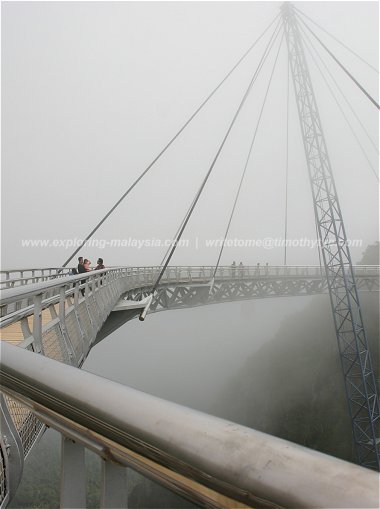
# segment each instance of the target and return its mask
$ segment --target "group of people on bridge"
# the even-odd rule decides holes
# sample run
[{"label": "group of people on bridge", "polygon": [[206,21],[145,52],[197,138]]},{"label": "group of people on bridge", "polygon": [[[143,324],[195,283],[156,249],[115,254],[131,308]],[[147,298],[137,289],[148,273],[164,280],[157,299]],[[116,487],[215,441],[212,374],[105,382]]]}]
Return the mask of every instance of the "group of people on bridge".
[{"label": "group of people on bridge", "polygon": [[[92,270],[100,270],[105,269],[105,266],[102,258],[98,258],[97,262],[97,266],[93,269],[91,269],[91,261],[86,258],[80,257],[78,257],[78,263],[77,268],[72,269],[72,274],[75,275],[89,272]],[[84,294],[84,290],[82,287],[81,292],[83,296]],[[81,280],[81,284],[85,284],[85,280]]]},{"label": "group of people on bridge", "polygon": [[[248,273],[248,269],[244,266],[242,262],[240,262],[238,266],[234,260],[231,265],[231,270],[232,276],[243,276],[247,274]],[[265,265],[265,273],[268,273],[269,265],[267,262]],[[257,263],[257,273],[260,273],[260,263]]]},{"label": "group of people on bridge", "polygon": [[240,275],[244,275],[244,266],[242,262],[240,262],[238,266],[237,266],[235,261],[233,261],[231,265],[232,274],[233,276],[236,275],[236,269],[238,269],[238,274]]},{"label": "group of people on bridge", "polygon": [[97,266],[93,269],[91,269],[91,261],[82,257],[78,257],[78,261],[77,272],[78,274],[88,272],[92,270],[100,270],[105,269],[102,258],[98,258],[97,262]]}]

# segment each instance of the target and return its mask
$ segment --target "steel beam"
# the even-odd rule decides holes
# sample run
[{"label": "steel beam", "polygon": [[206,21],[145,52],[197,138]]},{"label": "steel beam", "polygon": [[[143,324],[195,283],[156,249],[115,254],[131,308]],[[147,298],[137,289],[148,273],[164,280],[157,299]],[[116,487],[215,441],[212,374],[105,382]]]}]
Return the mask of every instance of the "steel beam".
[{"label": "steel beam", "polygon": [[302,135],[313,199],[314,210],[322,252],[343,373],[348,406],[351,419],[355,447],[359,464],[371,468],[380,470],[379,438],[380,412],[376,381],[360,306],[359,297],[348,244],[343,219],[321,122],[295,11],[291,3],[287,2],[282,7],[282,15],[288,50],[289,59]]}]

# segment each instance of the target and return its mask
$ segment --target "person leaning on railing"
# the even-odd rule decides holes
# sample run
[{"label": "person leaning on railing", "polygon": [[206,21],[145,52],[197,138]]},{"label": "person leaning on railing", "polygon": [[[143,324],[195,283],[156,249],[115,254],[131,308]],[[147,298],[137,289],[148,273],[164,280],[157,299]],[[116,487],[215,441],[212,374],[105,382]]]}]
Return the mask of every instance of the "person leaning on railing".
[{"label": "person leaning on railing", "polygon": [[88,272],[91,271],[91,261],[87,259],[85,259],[83,265],[85,270],[84,271],[84,272]]},{"label": "person leaning on railing", "polygon": [[[85,273],[90,271],[91,269],[90,267],[91,263],[88,259],[84,259],[83,264],[84,265],[78,264],[78,272],[81,273]],[[84,296],[85,290],[83,287],[81,290],[82,296]],[[81,285],[85,284],[86,281],[85,280],[81,280]]]},{"label": "person leaning on railing", "polygon": [[103,259],[102,258],[98,258],[97,262],[97,266],[96,266],[95,270],[100,270],[105,269],[105,267],[103,263]]},{"label": "person leaning on railing", "polygon": [[[103,259],[102,258],[98,258],[97,262],[97,266],[96,266],[95,270],[100,270],[105,269],[105,267],[103,263]],[[100,283],[102,286],[103,275],[101,277]]]}]

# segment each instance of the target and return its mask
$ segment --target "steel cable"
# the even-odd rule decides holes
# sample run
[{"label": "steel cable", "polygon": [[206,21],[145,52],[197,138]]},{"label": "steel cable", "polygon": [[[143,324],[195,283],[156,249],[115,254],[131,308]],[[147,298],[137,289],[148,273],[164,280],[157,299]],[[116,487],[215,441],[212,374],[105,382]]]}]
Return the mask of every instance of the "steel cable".
[{"label": "steel cable", "polygon": [[248,49],[227,74],[223,79],[213,90],[190,117],[175,135],[140,175],[100,221],[97,224],[86,237],[83,242],[71,255],[64,263],[61,267],[65,267],[83,247],[86,243],[106,220],[138,183],[149,171],[153,166],[192,121],[214,95],[235,70],[251,51],[254,47],[261,39],[278,18],[280,15],[279,13],[271,22],[262,33]]},{"label": "steel cable", "polygon": [[358,54],[347,46],[347,45],[342,42],[336,37],[325,29],[302,11],[299,9],[293,4],[294,9],[299,13],[310,21],[337,42],[355,56],[373,70],[377,73],[379,73],[379,70],[377,69],[369,63]]},{"label": "steel cable", "polygon": [[288,58],[287,73],[287,87],[286,110],[287,114],[286,123],[286,156],[285,179],[285,195],[284,232],[284,238],[285,242],[284,251],[284,266],[288,265],[287,264],[287,241],[288,219],[288,181],[289,159],[289,106],[290,72],[290,63]]},{"label": "steel cable", "polygon": [[244,180],[251,155],[262,116],[266,102],[273,76],[274,72],[276,66],[284,35],[283,33],[280,42],[272,69],[266,91],[261,108],[258,120],[255,129],[242,174],[241,177],[229,219],[222,244],[217,261],[213,274],[212,279],[214,279],[217,271],[224,248],[225,241],[228,234],[233,217],[240,194],[242,186]]},{"label": "steel cable", "polygon": [[280,31],[281,19],[275,29],[264,51],[264,53],[243,97],[235,114],[223,139],[207,173],[195,197],[189,210],[186,215],[178,234],[174,240],[174,244],[171,248],[166,260],[162,267],[157,279],[151,290],[151,294],[154,293],[173,255],[178,243],[198,201],[218,159],[228,137],[242,108],[263,65]]},{"label": "steel cable", "polygon": [[[332,80],[342,96],[352,113],[353,114],[363,130],[369,141],[377,153],[379,155],[379,149],[378,147],[371,137],[366,128],[361,121],[359,117],[353,108],[350,102],[333,76],[331,72],[326,64],[323,60],[319,53],[310,39],[310,38],[306,33],[301,24],[300,28],[314,50]],[[304,24],[302,19],[298,17],[299,21]]]},{"label": "steel cable", "polygon": [[380,109],[379,105],[357,80],[354,77],[343,65],[339,60],[327,47],[320,39],[310,27],[302,20],[301,20],[303,24],[331,57],[348,76],[357,86],[370,101],[379,109]]},{"label": "steel cable", "polygon": [[[342,114],[344,118],[356,141],[369,165],[376,179],[379,181],[379,178],[368,156],[357,135],[338,100],[332,89],[329,84],[321,68],[315,58],[309,47],[306,43],[305,38],[303,40],[304,44],[307,49],[324,81],[334,100]],[[306,37],[310,45],[314,50],[318,56],[322,63],[324,63],[320,55],[305,32],[302,30],[304,37]]]}]

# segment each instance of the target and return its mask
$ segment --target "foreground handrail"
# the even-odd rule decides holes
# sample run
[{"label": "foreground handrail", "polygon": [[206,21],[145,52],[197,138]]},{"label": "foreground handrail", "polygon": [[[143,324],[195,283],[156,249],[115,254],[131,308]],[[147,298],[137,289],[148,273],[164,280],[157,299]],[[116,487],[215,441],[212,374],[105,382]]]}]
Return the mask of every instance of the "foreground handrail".
[{"label": "foreground handrail", "polygon": [[258,497],[286,507],[297,508],[318,508],[378,507],[379,474],[355,465],[305,448],[275,437],[169,402],[53,360],[4,343],[2,350],[1,384],[4,391],[36,411],[40,418],[69,436],[75,436],[84,443],[97,442],[99,455],[107,454],[122,464],[131,464],[126,451],[133,451],[138,455],[235,499],[250,504]]}]

